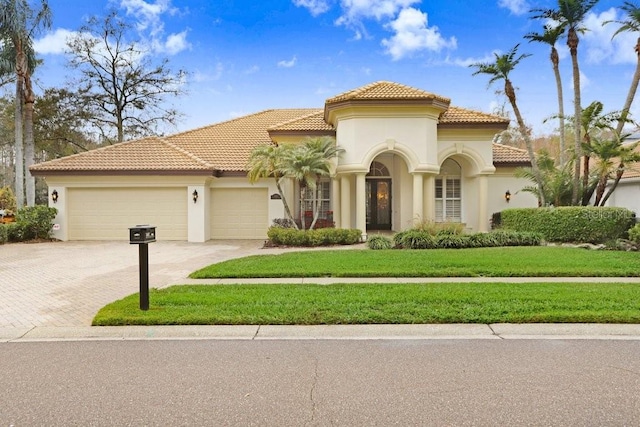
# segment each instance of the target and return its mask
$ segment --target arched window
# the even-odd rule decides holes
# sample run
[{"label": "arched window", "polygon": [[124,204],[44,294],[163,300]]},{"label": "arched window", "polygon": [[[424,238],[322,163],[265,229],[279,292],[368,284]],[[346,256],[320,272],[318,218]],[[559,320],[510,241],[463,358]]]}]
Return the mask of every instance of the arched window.
[{"label": "arched window", "polygon": [[436,222],[462,222],[461,213],[462,212],[461,205],[461,166],[455,161],[451,159],[447,159],[443,163],[440,170],[440,174],[435,181],[435,198]]},{"label": "arched window", "polygon": [[388,168],[383,164],[379,162],[375,161],[373,161],[370,167],[370,172],[366,175],[369,177],[389,177],[390,175]]}]

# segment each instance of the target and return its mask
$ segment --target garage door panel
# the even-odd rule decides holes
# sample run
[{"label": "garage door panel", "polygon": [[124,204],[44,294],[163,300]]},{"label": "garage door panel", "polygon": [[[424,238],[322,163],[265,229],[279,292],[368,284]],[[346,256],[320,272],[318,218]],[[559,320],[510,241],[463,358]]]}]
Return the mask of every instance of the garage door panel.
[{"label": "garage door panel", "polygon": [[148,224],[156,226],[158,240],[187,240],[187,192],[185,188],[76,188],[68,190],[69,205],[68,212],[69,240],[129,240],[128,228],[140,224]]},{"label": "garage door panel", "polygon": [[268,192],[266,188],[241,188],[237,189],[225,188],[211,189],[211,239],[265,239],[267,229],[269,225],[268,216]]}]

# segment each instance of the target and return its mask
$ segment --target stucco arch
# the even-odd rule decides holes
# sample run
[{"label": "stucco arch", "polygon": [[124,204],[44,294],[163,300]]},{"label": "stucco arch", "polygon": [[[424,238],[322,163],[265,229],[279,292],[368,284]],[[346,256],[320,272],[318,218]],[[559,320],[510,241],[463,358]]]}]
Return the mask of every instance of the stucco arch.
[{"label": "stucco arch", "polygon": [[362,159],[362,164],[366,169],[368,171],[372,163],[378,155],[389,153],[396,154],[404,160],[410,173],[417,169],[420,162],[417,155],[407,146],[394,140],[388,140],[386,141],[372,146],[368,152],[366,152]]},{"label": "stucco arch", "polygon": [[471,165],[471,169],[466,172],[471,176],[482,174],[492,174],[496,171],[491,161],[493,159],[486,159],[477,151],[465,145],[456,144],[456,145],[445,148],[438,153],[438,165],[442,165],[445,160],[449,158],[461,158]]}]

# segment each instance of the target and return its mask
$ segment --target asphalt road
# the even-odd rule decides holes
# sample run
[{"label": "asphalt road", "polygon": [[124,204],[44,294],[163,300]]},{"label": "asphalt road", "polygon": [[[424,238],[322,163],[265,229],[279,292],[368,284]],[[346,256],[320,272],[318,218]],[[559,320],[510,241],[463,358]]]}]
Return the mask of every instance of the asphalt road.
[{"label": "asphalt road", "polygon": [[505,425],[580,426],[640,425],[640,341],[574,340],[473,340],[261,341],[171,340],[163,341],[108,341],[0,343],[0,426],[180,426],[402,426]]}]

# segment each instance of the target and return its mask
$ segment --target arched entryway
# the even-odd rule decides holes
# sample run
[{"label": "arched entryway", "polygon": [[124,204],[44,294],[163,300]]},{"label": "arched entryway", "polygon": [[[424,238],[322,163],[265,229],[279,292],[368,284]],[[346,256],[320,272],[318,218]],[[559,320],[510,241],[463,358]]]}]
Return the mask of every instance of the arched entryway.
[{"label": "arched entryway", "polygon": [[390,173],[387,167],[379,161],[372,161],[369,172],[366,176],[366,222],[367,230],[391,230],[392,226],[392,181]]},{"label": "arched entryway", "polygon": [[440,173],[435,180],[435,218],[436,222],[462,222],[462,167],[456,160],[449,158],[444,161],[441,167]]}]

